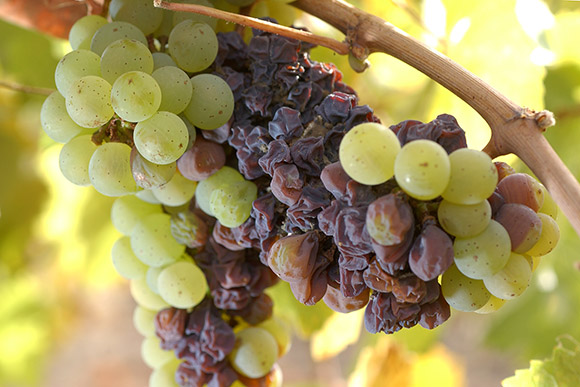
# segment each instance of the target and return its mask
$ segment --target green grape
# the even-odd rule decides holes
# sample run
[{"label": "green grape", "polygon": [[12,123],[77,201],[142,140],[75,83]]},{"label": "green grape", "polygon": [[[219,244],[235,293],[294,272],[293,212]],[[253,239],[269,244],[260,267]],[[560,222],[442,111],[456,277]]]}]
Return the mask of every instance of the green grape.
[{"label": "green grape", "polygon": [[173,113],[164,111],[160,111],[155,113],[150,117],[138,123],[135,128],[133,135],[136,148],[143,157],[152,163],[165,165],[175,162],[185,152],[188,142],[189,134],[186,126],[182,119]]},{"label": "green grape", "polygon": [[532,274],[532,269],[524,256],[512,252],[505,266],[498,272],[491,276],[484,278],[483,281],[486,287],[491,294],[499,298],[506,300],[512,299],[521,295],[529,286]]},{"label": "green grape", "polygon": [[146,35],[153,33],[160,25],[162,21],[163,15],[162,9],[154,7],[153,2],[149,0],[111,0],[109,7],[109,14],[114,21],[122,21],[130,23],[137,27]]},{"label": "green grape", "polygon": [[555,248],[559,240],[560,236],[560,232],[559,227],[557,223],[553,218],[546,214],[542,213],[537,214],[540,219],[542,223],[541,233],[539,239],[533,247],[529,250],[524,253],[535,257],[547,255],[549,253]]},{"label": "green grape", "polygon": [[401,148],[400,143],[397,137],[389,128],[377,123],[364,123],[356,126],[347,132],[340,144],[339,151],[339,156],[340,162],[344,170],[351,178],[360,183],[368,185],[374,185],[383,183],[393,177],[395,159]]},{"label": "green grape", "polygon": [[139,191],[134,195],[137,197],[141,200],[152,204],[161,204],[161,202],[160,201],[156,199],[154,195],[150,189],[147,189]]},{"label": "green grape", "polygon": [[152,73],[154,65],[153,57],[147,46],[140,42],[132,39],[120,39],[107,46],[101,57],[101,69],[102,77],[110,83],[113,84],[120,75],[130,71],[139,71],[150,74]]},{"label": "green grape", "polygon": [[149,387],[180,387],[175,380],[175,374],[181,362],[179,360],[174,358],[161,366],[153,370],[149,378]]},{"label": "green grape", "polygon": [[154,70],[156,70],[162,67],[168,66],[172,66],[177,67],[177,65],[173,59],[168,54],[160,52],[154,52],[156,53],[152,53],[152,55],[154,63]]},{"label": "green grape", "polygon": [[157,38],[167,39],[173,27],[173,18],[174,12],[163,8],[163,15],[161,24],[153,34]]},{"label": "green grape", "polygon": [[[199,14],[188,12],[174,12],[173,15],[172,22],[173,27],[186,20],[190,20],[196,23],[204,23],[210,26],[214,30],[216,30],[218,19]],[[200,5],[207,7],[214,8],[214,5],[210,2],[206,0],[182,0],[177,2],[182,3]]]},{"label": "green grape", "polygon": [[69,32],[69,42],[73,50],[82,49],[90,50],[91,41],[93,36],[98,29],[109,22],[103,17],[99,15],[88,15],[81,18],[74,23]]},{"label": "green grape", "polygon": [[543,196],[544,200],[541,206],[538,210],[538,212],[547,214],[555,220],[557,219],[559,209],[557,204],[552,197],[548,191],[545,186],[538,182],[543,192]]},{"label": "green grape", "polygon": [[240,226],[249,218],[253,201],[257,199],[257,186],[252,181],[244,181],[222,184],[211,193],[210,200],[210,207],[213,214],[223,226],[231,228]]},{"label": "green grape", "polygon": [[97,148],[90,159],[88,171],[90,180],[95,189],[100,193],[106,196],[121,196],[135,192],[137,187],[132,175],[130,167],[130,158],[131,148],[125,144],[121,143],[113,143],[109,142],[102,145]]},{"label": "green grape", "polygon": [[153,72],[152,75],[159,85],[162,93],[162,101],[159,110],[168,111],[177,114],[181,113],[186,108],[190,101],[193,92],[190,79],[188,75],[184,71],[177,67],[171,66],[166,66],[158,69]]},{"label": "green grape", "polygon": [[535,272],[541,261],[541,257],[537,256],[535,257],[525,254],[523,254],[524,257],[528,262],[532,271],[532,273]]},{"label": "green grape", "polygon": [[69,95],[66,99],[66,110],[74,122],[83,127],[88,128],[97,128],[107,123],[113,117],[114,113],[110,100],[111,86],[106,80],[96,76],[89,75],[74,81],[69,90]]},{"label": "green grape", "polygon": [[169,307],[169,305],[158,295],[152,292],[148,286],[145,277],[138,279],[130,280],[130,292],[133,298],[138,305],[150,310],[157,311]]},{"label": "green grape", "polygon": [[485,200],[477,204],[467,205],[454,204],[446,200],[441,201],[437,212],[439,223],[447,233],[460,238],[465,238],[474,236],[484,231],[488,225],[491,218],[492,211],[489,202]]},{"label": "green grape", "polygon": [[149,287],[154,293],[159,294],[158,288],[157,286],[157,282],[159,275],[163,270],[166,266],[163,266],[159,267],[150,267],[148,268],[145,276],[147,283]]},{"label": "green grape", "polygon": [[132,71],[119,76],[113,85],[111,93],[111,104],[116,114],[125,121],[136,122],[142,121],[154,115],[157,111],[161,102],[161,89],[153,77],[146,73],[138,71]]},{"label": "green grape", "polygon": [[57,89],[66,99],[70,94],[72,84],[83,77],[90,75],[97,76],[101,76],[100,64],[101,58],[92,51],[80,49],[69,52],[58,63],[55,72],[55,81]]},{"label": "green grape", "polygon": [[277,359],[278,351],[278,345],[274,337],[266,329],[255,327],[248,327],[236,333],[236,343],[233,350],[228,356],[231,364],[235,370],[244,376],[251,378],[259,378],[268,374]]},{"label": "green grape", "polygon": [[211,209],[210,200],[212,192],[223,184],[244,181],[244,178],[237,170],[227,166],[224,166],[219,170],[208,178],[198,183],[195,194],[196,201],[199,207],[207,214],[212,216],[214,215]]},{"label": "green grape", "polygon": [[132,154],[131,167],[133,176],[138,186],[147,189],[156,188],[170,181],[175,174],[177,168],[176,166],[176,162],[162,165],[153,163],[146,159],[136,151]]},{"label": "green grape", "polygon": [[184,177],[179,173],[175,173],[172,179],[167,183],[159,187],[151,189],[155,197],[164,205],[175,207],[183,205],[189,202],[193,197],[195,193],[197,185],[197,182],[189,180]]},{"label": "green grape", "polygon": [[131,233],[131,246],[136,255],[141,261],[150,266],[157,267],[169,264],[175,261],[182,255],[185,250],[185,246],[179,244],[171,234],[170,215],[163,213],[154,213],[146,216],[134,227]]},{"label": "green grape", "polygon": [[113,245],[111,252],[111,254],[113,265],[118,273],[123,277],[127,279],[139,279],[145,276],[149,266],[146,265],[137,258],[131,248],[130,239],[128,236],[121,236]]},{"label": "green grape", "polygon": [[154,321],[158,311],[150,310],[139,305],[137,305],[134,310],[133,315],[133,324],[137,331],[144,337],[155,336],[155,328]]},{"label": "green grape", "polygon": [[262,328],[268,331],[275,339],[278,345],[278,357],[282,357],[290,350],[291,346],[291,330],[289,325],[283,320],[279,317],[274,315],[268,319],[257,325],[257,327]]},{"label": "green grape", "polygon": [[92,140],[92,135],[82,135],[72,139],[62,147],[59,157],[59,165],[61,172],[65,178],[74,184],[81,186],[85,186],[90,185],[90,180],[88,170],[90,160],[93,154],[97,150],[97,145]]},{"label": "green grape", "polygon": [[224,80],[217,76],[210,74],[201,74],[191,78],[192,89],[193,93],[190,102],[184,111],[185,115],[192,124],[201,129],[210,130],[215,129],[223,125],[229,120],[233,113],[234,105],[234,99],[233,94],[229,86]]},{"label": "green grape", "polygon": [[498,182],[498,172],[490,157],[486,153],[472,149],[462,148],[451,153],[449,157],[451,172],[449,183],[442,195],[444,199],[457,204],[475,204],[487,199],[493,193]]},{"label": "green grape", "polygon": [[492,313],[500,309],[507,301],[508,300],[501,299],[497,297],[496,297],[492,294],[490,298],[484,306],[479,309],[475,311],[475,313],[482,314],[487,314]]},{"label": "green grape", "polygon": [[158,205],[151,204],[144,201],[133,195],[127,195],[118,198],[114,201],[111,210],[111,220],[114,227],[120,232],[125,235],[131,235],[134,227],[138,223],[147,215],[155,213],[162,213],[162,208]]},{"label": "green grape", "polygon": [[421,200],[431,200],[441,195],[445,189],[450,179],[450,163],[448,154],[442,146],[433,141],[423,139],[419,139],[408,143],[404,145],[396,157],[394,168],[394,172],[395,178],[400,187],[411,197]]},{"label": "green grape", "polygon": [[176,358],[172,351],[163,350],[160,346],[160,339],[155,336],[150,336],[145,338],[144,337],[141,347],[141,356],[144,361],[150,368],[155,369],[160,367]]},{"label": "green grape", "polygon": [[90,49],[98,55],[102,55],[107,46],[117,40],[122,39],[132,39],[137,40],[146,45],[148,44],[147,40],[143,32],[139,28],[132,24],[121,21],[114,21],[103,26],[97,30],[92,39]]},{"label": "green grape", "polygon": [[197,23],[192,20],[184,20],[175,26],[170,33],[168,41],[168,53],[182,69],[188,72],[199,72],[209,67],[216,57],[218,50],[218,41],[214,31],[210,26],[204,23]]},{"label": "green grape", "polygon": [[157,281],[157,286],[160,296],[169,304],[177,308],[185,309],[194,307],[202,301],[208,290],[208,286],[204,274],[196,264],[191,261],[179,261],[164,268],[159,275]]},{"label": "green grape", "polygon": [[41,125],[46,134],[53,140],[57,142],[63,143],[67,142],[77,135],[88,134],[92,133],[91,129],[87,129],[80,126],[71,119],[67,112],[65,99],[57,90],[48,96],[44,102],[41,109],[40,116]]},{"label": "green grape", "polygon": [[456,238],[453,245],[456,266],[463,274],[470,278],[477,279],[482,279],[498,272],[504,267],[509,258],[511,250],[511,243],[509,235],[503,226],[494,220],[490,220],[489,224],[484,231],[475,236],[467,238]]},{"label": "green grape", "polygon": [[491,296],[490,292],[486,288],[483,281],[470,278],[462,274],[454,264],[443,273],[441,280],[441,290],[444,297],[450,306],[457,310],[467,312],[472,312],[481,308],[487,303]]}]

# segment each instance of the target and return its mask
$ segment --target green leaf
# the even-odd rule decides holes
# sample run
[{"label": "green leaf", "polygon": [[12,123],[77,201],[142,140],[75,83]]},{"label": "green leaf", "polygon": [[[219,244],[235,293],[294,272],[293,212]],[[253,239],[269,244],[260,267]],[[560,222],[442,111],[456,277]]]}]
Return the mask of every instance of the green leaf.
[{"label": "green leaf", "polygon": [[515,375],[502,381],[502,387],[526,387],[530,386],[537,387],[571,387],[580,385],[580,343],[570,337],[562,337],[553,351],[552,357],[543,361],[535,360],[530,361],[530,369],[515,370]]}]

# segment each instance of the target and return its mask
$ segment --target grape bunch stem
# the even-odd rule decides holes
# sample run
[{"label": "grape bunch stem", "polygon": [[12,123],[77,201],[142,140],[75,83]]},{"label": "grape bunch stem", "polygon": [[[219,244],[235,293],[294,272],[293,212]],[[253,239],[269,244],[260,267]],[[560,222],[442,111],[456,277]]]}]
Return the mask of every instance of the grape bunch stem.
[{"label": "grape bunch stem", "polygon": [[298,0],[290,4],[329,23],[346,35],[346,44],[334,40],[241,15],[229,13],[197,5],[173,3],[160,0],[153,0],[156,6],[173,10],[199,13],[328,47],[341,54],[350,52],[361,59],[368,53],[382,52],[395,57],[418,70],[452,92],[467,103],[483,117],[491,128],[492,136],[484,151],[493,158],[511,153],[517,154],[546,186],[576,231],[580,236],[580,184],[561,160],[543,135],[546,128],[555,124],[553,114],[547,110],[538,112],[519,106],[478,77],[444,55],[429,47],[382,19],[357,8],[342,0]]}]

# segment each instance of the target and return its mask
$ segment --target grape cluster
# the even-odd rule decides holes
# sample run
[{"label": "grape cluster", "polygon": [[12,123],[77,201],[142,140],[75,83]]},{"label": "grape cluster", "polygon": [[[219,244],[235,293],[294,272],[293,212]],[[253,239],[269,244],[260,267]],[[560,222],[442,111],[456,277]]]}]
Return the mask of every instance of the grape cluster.
[{"label": "grape cluster", "polygon": [[[386,128],[368,106],[359,106],[356,92],[342,81],[342,73],[332,64],[316,62],[309,56],[310,44],[256,30],[247,44],[238,33],[215,33],[216,20],[201,16],[163,11],[142,0],[111,0],[111,23],[99,16],[86,16],[73,25],[69,38],[73,50],[60,61],[54,74],[58,90],[47,98],[41,112],[41,123],[49,137],[64,144],[59,161],[64,176],[76,185],[92,185],[101,194],[117,197],[110,214],[114,226],[124,235],[113,244],[112,261],[119,274],[130,280],[131,293],[138,305],[133,316],[136,329],[143,334],[142,357],[153,370],[149,386],[280,386],[282,377],[275,361],[289,350],[289,328],[272,313],[273,300],[263,291],[281,279],[288,282],[297,300],[309,306],[321,301],[343,314],[364,308],[367,331],[392,333],[418,324],[431,330],[446,321],[453,309],[489,313],[524,291],[539,260],[553,248],[558,241],[557,208],[545,188],[528,175],[517,173],[505,163],[493,162],[485,153],[468,149],[464,132],[452,116],[444,114],[427,123],[410,120]],[[211,7],[206,0],[193,1]]]}]

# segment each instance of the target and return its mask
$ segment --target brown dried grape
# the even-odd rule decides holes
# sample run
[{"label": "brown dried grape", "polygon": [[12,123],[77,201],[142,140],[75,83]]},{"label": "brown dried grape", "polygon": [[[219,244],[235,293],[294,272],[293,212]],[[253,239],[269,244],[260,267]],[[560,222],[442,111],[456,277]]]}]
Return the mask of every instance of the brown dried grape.
[{"label": "brown dried grape", "polygon": [[318,252],[319,240],[316,232],[312,231],[304,234],[286,236],[276,241],[270,249],[268,256],[268,264],[274,273],[283,280],[289,282],[298,281],[308,277],[311,271]]},{"label": "brown dried grape", "polygon": [[413,211],[411,207],[402,195],[388,194],[377,199],[370,204],[367,210],[366,217],[366,227],[368,232],[376,243],[386,246],[390,246],[402,243],[407,233],[414,225],[414,218]]},{"label": "brown dried grape", "polygon": [[225,165],[225,153],[223,147],[215,142],[206,140],[203,136],[197,136],[193,146],[182,155],[177,161],[177,166],[182,175],[189,180],[198,181],[206,179]]},{"label": "brown dried grape", "polygon": [[325,294],[323,300],[326,305],[333,310],[340,313],[347,313],[361,309],[368,304],[370,293],[370,289],[366,289],[358,295],[354,297],[345,297],[339,289],[336,289],[331,286],[328,286]]}]

